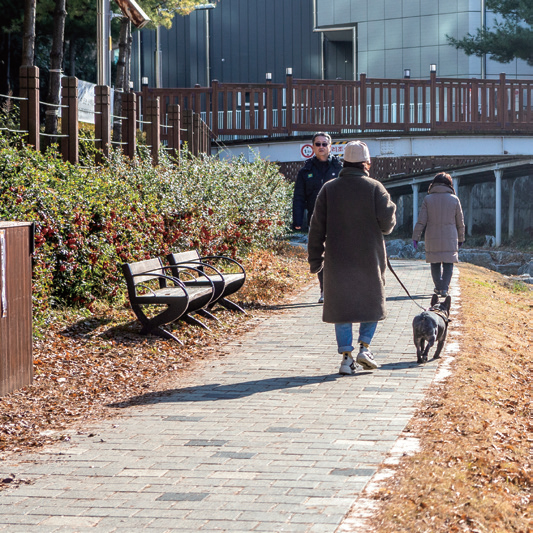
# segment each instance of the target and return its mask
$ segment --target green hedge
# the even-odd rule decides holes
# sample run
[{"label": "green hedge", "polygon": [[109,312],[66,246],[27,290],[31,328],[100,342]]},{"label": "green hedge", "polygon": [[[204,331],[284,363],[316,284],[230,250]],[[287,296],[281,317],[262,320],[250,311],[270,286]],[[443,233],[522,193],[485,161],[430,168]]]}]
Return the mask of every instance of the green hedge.
[{"label": "green hedge", "polygon": [[178,167],[164,157],[162,163],[154,169],[148,157],[132,161],[115,152],[104,166],[86,168],[65,163],[54,150],[43,154],[25,146],[15,148],[0,135],[0,220],[36,222],[36,251],[34,261],[34,308],[38,313],[53,305],[89,305],[97,299],[112,300],[125,294],[120,264],[191,248],[199,249],[202,254],[220,254],[243,257],[251,249],[269,247],[287,230],[290,212],[291,187],[279,173],[277,166],[263,160],[249,163],[243,160],[221,161],[214,158],[188,158]]}]

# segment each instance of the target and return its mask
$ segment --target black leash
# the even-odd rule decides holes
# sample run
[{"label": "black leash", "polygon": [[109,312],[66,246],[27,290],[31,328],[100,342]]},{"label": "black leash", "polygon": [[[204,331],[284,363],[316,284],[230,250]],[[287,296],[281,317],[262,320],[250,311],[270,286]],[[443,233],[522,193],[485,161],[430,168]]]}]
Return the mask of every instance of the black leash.
[{"label": "black leash", "polygon": [[398,276],[392,267],[392,266],[388,257],[387,255],[387,265],[389,269],[396,278],[408,296],[415,304],[416,305],[424,311],[428,310],[426,309],[416,302]]}]

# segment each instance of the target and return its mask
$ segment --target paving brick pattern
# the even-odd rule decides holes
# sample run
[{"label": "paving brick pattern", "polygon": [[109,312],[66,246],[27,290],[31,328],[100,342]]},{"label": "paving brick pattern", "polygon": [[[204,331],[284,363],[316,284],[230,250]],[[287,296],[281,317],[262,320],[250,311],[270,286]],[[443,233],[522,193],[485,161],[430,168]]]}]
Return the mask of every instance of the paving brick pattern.
[{"label": "paving brick pattern", "polygon": [[[91,431],[38,453],[9,458],[0,467],[2,474],[32,481],[0,492],[0,530],[12,532],[142,531],[155,532],[227,531],[232,532],[321,532],[347,531],[345,517],[359,495],[391,451],[435,375],[438,364],[434,361],[418,367],[412,340],[411,320],[420,310],[409,300],[395,279],[388,273],[388,319],[379,325],[372,347],[381,369],[371,372],[361,370],[354,376],[339,376],[333,325],[321,323],[321,305],[316,304],[318,289],[315,283],[270,318],[256,319],[256,327],[231,344],[221,347],[219,355],[199,363],[198,370],[168,392],[144,404],[118,409],[117,417],[99,424]],[[428,264],[418,261],[394,261],[393,267],[422,306],[428,306],[432,288]]]}]

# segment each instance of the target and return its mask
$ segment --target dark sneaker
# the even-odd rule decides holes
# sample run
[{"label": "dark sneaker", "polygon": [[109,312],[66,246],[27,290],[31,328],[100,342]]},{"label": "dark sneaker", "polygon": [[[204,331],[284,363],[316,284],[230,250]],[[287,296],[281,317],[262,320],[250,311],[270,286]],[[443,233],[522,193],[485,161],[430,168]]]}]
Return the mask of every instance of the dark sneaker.
[{"label": "dark sneaker", "polygon": [[324,303],[324,292],[322,291],[319,298],[318,303]]},{"label": "dark sneaker", "polygon": [[339,374],[344,375],[353,375],[355,372],[355,364],[351,352],[344,352],[342,361],[339,370]]},{"label": "dark sneaker", "polygon": [[379,368],[379,365],[374,361],[374,357],[371,351],[366,346],[361,346],[358,354],[356,360],[357,364],[361,365],[365,370],[371,370]]}]

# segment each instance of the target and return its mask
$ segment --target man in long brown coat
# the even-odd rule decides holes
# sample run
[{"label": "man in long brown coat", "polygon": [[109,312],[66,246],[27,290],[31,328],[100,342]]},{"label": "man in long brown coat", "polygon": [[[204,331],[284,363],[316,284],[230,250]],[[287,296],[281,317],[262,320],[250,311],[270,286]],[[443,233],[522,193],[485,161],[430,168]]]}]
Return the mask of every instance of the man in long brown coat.
[{"label": "man in long brown coat", "polygon": [[[396,222],[395,214],[396,208],[384,186],[369,176],[370,158],[367,145],[360,141],[351,141],[346,145],[343,168],[338,178],[324,184],[318,196],[310,225],[308,245],[308,259],[312,274],[324,269],[324,298],[323,321],[335,324],[338,352],[343,355],[339,373],[349,375],[355,373],[355,362],[366,369],[379,368],[369,347],[379,321],[386,317],[384,284],[385,286],[386,251],[383,236],[392,232]],[[358,340],[360,347],[355,361],[352,355],[353,349],[352,323],[360,323]]]}]

